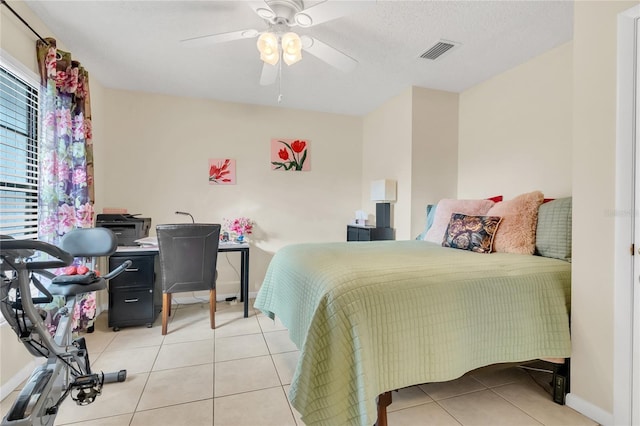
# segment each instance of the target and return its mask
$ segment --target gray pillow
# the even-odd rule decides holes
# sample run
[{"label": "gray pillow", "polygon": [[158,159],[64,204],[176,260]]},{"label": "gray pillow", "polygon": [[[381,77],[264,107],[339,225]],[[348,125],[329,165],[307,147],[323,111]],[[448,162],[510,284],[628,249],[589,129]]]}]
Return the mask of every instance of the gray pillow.
[{"label": "gray pillow", "polygon": [[571,231],[572,225],[572,197],[567,197],[553,200],[543,204],[539,207],[536,234],[536,254],[546,257],[555,258],[567,261],[571,261],[572,237]]}]

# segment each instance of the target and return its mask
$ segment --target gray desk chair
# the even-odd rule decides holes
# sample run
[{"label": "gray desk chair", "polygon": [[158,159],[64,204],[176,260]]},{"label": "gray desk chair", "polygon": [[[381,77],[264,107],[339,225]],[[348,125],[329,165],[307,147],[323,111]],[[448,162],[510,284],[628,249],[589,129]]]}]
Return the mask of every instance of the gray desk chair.
[{"label": "gray desk chair", "polygon": [[218,248],[221,224],[164,224],[156,226],[158,241],[162,288],[163,292],[162,319],[162,335],[167,335],[167,322],[171,312],[171,297],[173,293],[209,290],[210,314],[211,329],[215,329],[216,273],[216,268]]}]

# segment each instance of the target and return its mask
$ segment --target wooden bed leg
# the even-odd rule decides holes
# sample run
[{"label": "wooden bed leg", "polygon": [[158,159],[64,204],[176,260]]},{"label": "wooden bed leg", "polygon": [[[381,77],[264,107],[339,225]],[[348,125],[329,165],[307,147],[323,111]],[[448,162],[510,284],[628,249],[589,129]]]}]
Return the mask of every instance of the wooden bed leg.
[{"label": "wooden bed leg", "polygon": [[375,426],[387,426],[387,412],[386,407],[392,403],[392,395],[390,391],[379,395],[377,403],[378,411],[378,418]]}]

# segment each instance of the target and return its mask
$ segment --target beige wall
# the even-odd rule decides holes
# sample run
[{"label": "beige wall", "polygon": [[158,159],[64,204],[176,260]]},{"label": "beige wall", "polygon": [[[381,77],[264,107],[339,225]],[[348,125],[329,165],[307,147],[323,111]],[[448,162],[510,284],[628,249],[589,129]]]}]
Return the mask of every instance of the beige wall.
[{"label": "beige wall", "polygon": [[[2,6],[0,9],[0,47],[28,68],[37,74],[37,61],[35,53],[35,44],[37,37],[24,26],[6,7]],[[50,35],[51,33],[46,27],[30,10],[23,2],[14,2],[10,5],[15,11],[30,22],[30,25],[40,34]]]},{"label": "beige wall", "polygon": [[392,204],[392,228],[395,228],[396,239],[410,239],[411,219],[411,124],[412,90],[407,89],[365,116],[362,120],[363,145],[361,154],[362,170],[361,178],[362,192],[361,206],[373,219],[376,211],[375,202],[370,201],[370,186],[372,181],[383,179],[397,180],[397,201]]},{"label": "beige wall", "polygon": [[437,202],[441,197],[455,197],[457,178],[458,100],[458,94],[424,88],[412,87],[391,99],[363,118],[363,141],[362,204],[366,211],[375,215],[375,203],[370,200],[370,181],[387,178],[397,180],[397,202],[393,204],[393,227],[396,231],[396,240],[414,239],[424,228],[426,204]]},{"label": "beige wall", "polygon": [[[360,205],[360,187],[362,140],[362,125],[359,117],[292,110],[114,90],[105,90],[104,127],[105,141],[100,157],[96,156],[96,168],[105,182],[98,188],[96,208],[100,211],[104,207],[125,207],[129,212],[152,218],[152,224],[185,222],[190,219],[173,214],[177,210],[189,211],[197,221],[220,223],[225,219],[243,215],[255,220],[257,228],[251,237],[250,291],[257,291],[273,253],[286,244],[315,241],[345,241],[346,225]],[[307,172],[272,171],[270,163],[270,142],[272,138],[308,139],[311,170]],[[237,160],[237,185],[209,185],[208,180],[208,158],[229,158]],[[219,272],[218,293],[222,295],[239,293],[239,278],[223,257],[218,263]],[[230,253],[228,259],[238,270],[240,257]]]},{"label": "beige wall", "polygon": [[458,152],[458,198],[482,198],[502,194],[508,199],[525,192],[541,190],[549,197],[570,196],[572,180],[572,43],[569,42],[474,87],[460,94],[460,132]]},{"label": "beige wall", "polygon": [[458,172],[457,160],[458,156],[459,102],[459,95],[454,93],[414,87],[413,92],[412,108],[411,199],[411,231],[410,238],[414,238],[423,231],[426,223],[426,205],[436,203],[443,198],[453,198],[457,195]]},{"label": "beige wall", "polygon": [[574,5],[573,92],[573,204],[572,325],[573,349],[571,375],[571,391],[580,399],[611,413],[613,408],[613,348],[614,216],[606,213],[615,210],[616,81],[616,60],[617,14],[639,3],[637,2],[578,2]]},{"label": "beige wall", "polygon": [[[421,126],[416,115],[432,94],[411,88],[363,118],[323,114],[109,90],[91,80],[98,208],[120,206],[153,218],[154,224],[183,220],[172,213],[177,209],[189,210],[199,220],[220,221],[224,217],[242,214],[252,217],[258,224],[252,256],[252,291],[256,290],[272,253],[285,244],[303,241],[344,240],[345,225],[357,208],[375,212],[368,195],[371,180],[383,178],[398,179],[398,203],[394,206],[399,239],[412,238],[423,224],[422,204],[455,194],[440,182],[433,187],[417,167],[437,158],[435,148],[444,148],[443,156],[455,156],[452,145],[424,146],[429,126]],[[508,198],[531,189],[540,189],[550,196],[574,195],[574,231],[572,321],[572,394],[607,412],[612,412],[613,339],[613,219],[604,213],[614,208],[615,152],[615,76],[616,14],[638,3],[634,2],[575,2],[574,40],[459,95],[459,152],[453,174],[459,197],[483,197],[501,193]],[[308,138],[311,142],[311,173],[280,173],[269,171],[268,144],[271,137]],[[35,70],[34,36],[2,8],[1,47]],[[214,188],[206,182],[206,159],[212,157],[229,157],[238,160],[238,185]],[[25,366],[13,350],[23,349],[2,331],[0,383],[5,386],[9,372],[17,372]],[[11,4],[42,34],[51,34],[20,1]],[[236,277],[226,269],[222,281],[234,285]]]}]

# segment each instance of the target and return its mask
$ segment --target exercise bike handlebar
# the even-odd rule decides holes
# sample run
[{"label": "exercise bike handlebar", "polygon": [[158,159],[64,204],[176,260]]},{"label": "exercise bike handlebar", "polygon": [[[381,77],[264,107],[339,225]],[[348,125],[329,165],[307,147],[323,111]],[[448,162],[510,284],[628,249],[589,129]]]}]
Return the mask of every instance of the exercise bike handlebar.
[{"label": "exercise bike handlebar", "polygon": [[[48,254],[56,258],[52,260],[27,262],[26,267],[27,270],[38,270],[64,267],[70,265],[74,259],[72,255],[56,246],[42,241],[30,240],[0,239],[0,248],[3,253],[14,250],[23,250],[30,251],[37,250]],[[22,253],[17,253],[15,257],[22,256]]]}]

